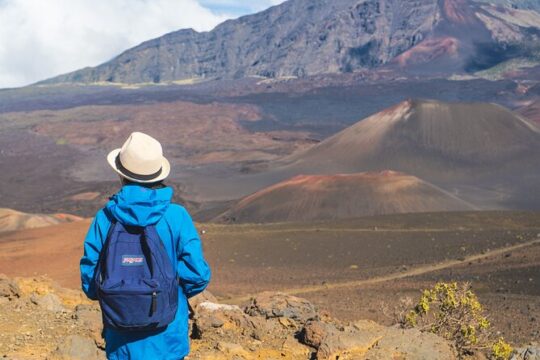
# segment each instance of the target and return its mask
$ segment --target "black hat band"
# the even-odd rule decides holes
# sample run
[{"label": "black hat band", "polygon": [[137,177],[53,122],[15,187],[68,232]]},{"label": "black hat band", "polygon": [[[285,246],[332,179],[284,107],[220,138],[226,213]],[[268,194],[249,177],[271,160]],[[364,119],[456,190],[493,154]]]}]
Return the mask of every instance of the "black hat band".
[{"label": "black hat band", "polygon": [[122,164],[120,159],[120,155],[118,155],[115,160],[115,163],[118,169],[125,175],[137,180],[146,181],[151,180],[158,177],[162,172],[162,168],[159,169],[156,173],[148,175],[143,175],[134,173],[125,168]]}]

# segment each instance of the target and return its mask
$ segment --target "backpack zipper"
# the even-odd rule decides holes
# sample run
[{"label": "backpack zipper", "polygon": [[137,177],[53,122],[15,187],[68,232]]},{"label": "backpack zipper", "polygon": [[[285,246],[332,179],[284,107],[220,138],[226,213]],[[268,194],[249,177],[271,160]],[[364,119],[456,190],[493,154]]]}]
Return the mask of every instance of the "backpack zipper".
[{"label": "backpack zipper", "polygon": [[157,292],[154,291],[152,294],[152,304],[151,313],[154,314],[157,310]]}]

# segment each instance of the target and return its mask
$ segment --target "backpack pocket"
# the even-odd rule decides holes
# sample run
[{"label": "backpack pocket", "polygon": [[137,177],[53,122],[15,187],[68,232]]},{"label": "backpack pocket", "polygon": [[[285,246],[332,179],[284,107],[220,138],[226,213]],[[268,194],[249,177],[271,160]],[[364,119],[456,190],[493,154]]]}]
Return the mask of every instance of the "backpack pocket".
[{"label": "backpack pocket", "polygon": [[143,279],[131,283],[123,280],[112,284],[104,284],[99,290],[99,299],[103,314],[104,321],[106,326],[119,330],[143,330],[152,329],[158,327],[163,312],[168,305],[169,301],[163,295],[164,293],[158,283],[152,280]]}]

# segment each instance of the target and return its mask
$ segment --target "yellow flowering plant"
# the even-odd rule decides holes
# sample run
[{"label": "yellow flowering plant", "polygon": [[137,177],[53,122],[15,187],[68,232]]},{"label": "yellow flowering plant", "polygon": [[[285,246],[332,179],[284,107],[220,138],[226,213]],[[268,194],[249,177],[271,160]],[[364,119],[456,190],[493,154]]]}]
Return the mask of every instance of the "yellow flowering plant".
[{"label": "yellow flowering plant", "polygon": [[413,308],[408,311],[400,318],[400,322],[403,327],[414,327],[437,334],[453,342],[460,358],[478,351],[486,351],[492,359],[501,360],[509,359],[513,351],[512,347],[501,338],[494,343],[490,342],[491,336],[490,329],[491,325],[478,298],[471,289],[470,283],[459,284],[455,282],[439,282],[432,288],[423,291],[421,297]]}]

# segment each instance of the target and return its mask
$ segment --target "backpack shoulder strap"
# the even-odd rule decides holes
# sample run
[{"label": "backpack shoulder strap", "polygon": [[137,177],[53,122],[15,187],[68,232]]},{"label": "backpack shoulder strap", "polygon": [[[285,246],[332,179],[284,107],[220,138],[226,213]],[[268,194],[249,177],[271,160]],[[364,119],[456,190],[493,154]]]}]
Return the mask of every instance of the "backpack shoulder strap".
[{"label": "backpack shoulder strap", "polygon": [[[145,241],[147,241],[149,246],[155,250],[156,259],[161,259],[158,260],[161,264],[162,271],[168,272],[172,271],[174,273],[167,275],[176,277],[177,261],[176,254],[173,254],[172,262],[162,240],[157,230],[156,225],[149,225],[144,228],[144,235]],[[170,269],[168,271],[162,267],[164,266]],[[175,247],[173,243],[173,253]]]},{"label": "backpack shoulder strap", "polygon": [[103,245],[100,252],[97,265],[94,276],[96,281],[102,282],[102,276],[105,265],[105,260],[113,233],[116,228],[118,223],[114,217],[110,216],[106,213],[108,218],[111,222],[105,239],[103,241]]}]

